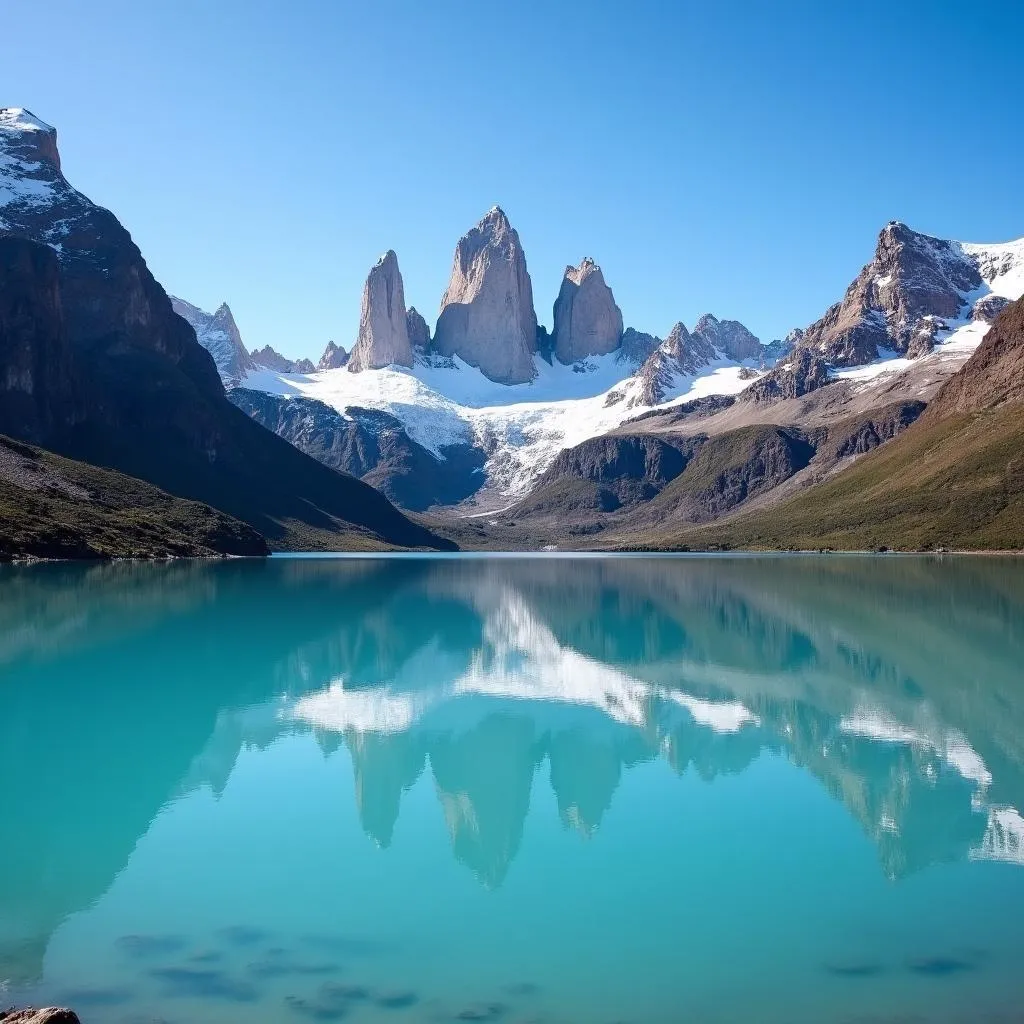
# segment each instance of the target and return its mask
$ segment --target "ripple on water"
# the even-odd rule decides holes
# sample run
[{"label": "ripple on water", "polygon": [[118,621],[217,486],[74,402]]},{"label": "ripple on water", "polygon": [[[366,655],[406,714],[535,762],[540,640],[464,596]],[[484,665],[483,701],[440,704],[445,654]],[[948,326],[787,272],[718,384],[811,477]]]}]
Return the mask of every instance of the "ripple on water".
[{"label": "ripple on water", "polygon": [[130,934],[119,937],[114,944],[120,951],[129,956],[139,958],[157,957],[179,952],[188,946],[185,938],[179,935],[145,934]]}]

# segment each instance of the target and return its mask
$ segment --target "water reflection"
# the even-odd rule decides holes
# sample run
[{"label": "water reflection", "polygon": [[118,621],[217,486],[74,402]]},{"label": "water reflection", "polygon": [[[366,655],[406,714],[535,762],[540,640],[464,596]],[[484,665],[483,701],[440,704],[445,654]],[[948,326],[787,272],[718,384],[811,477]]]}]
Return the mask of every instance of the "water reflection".
[{"label": "water reflection", "polygon": [[884,873],[895,879],[940,861],[987,859],[1024,863],[1024,566],[1012,561],[854,558],[630,559],[600,560],[369,560],[4,569],[0,577],[0,791],[5,835],[32,838],[0,847],[0,978],[38,973],[48,937],[60,920],[103,894],[163,805],[203,785],[222,793],[242,748],[265,747],[287,732],[312,731],[327,757],[344,747],[352,758],[359,818],[368,837],[383,848],[393,843],[405,793],[427,772],[433,782],[455,857],[486,887],[500,887],[516,857],[532,796],[550,784],[562,822],[586,836],[598,832],[630,767],[655,758],[707,780],[743,770],[764,751],[772,751],[815,775],[875,842]]}]

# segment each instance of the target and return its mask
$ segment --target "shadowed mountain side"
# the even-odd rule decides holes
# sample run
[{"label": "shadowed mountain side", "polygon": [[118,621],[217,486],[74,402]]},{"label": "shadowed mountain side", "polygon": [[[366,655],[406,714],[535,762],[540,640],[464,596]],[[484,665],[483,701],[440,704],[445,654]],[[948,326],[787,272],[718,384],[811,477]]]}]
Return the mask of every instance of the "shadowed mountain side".
[{"label": "shadowed mountain side", "polygon": [[469,445],[445,445],[442,459],[411,439],[398,419],[386,413],[369,409],[349,408],[347,418],[320,401],[298,397],[288,398],[238,387],[227,393],[231,401],[254,420],[330,468],[356,477],[376,488],[401,507],[420,512],[433,506],[455,504],[474,494],[483,483],[484,451]]},{"label": "shadowed mountain side", "polygon": [[203,504],[174,497],[146,483],[117,472],[70,460],[0,436],[0,561],[27,556],[43,558],[180,557],[206,557],[215,555],[262,556],[269,553],[264,539],[247,524]]},{"label": "shadowed mountain side", "polygon": [[116,218],[71,187],[60,170],[55,131],[21,110],[0,109],[0,158],[12,199],[5,203],[0,243],[0,431],[69,458],[125,473],[177,496],[204,503],[251,524],[277,549],[415,547],[449,546],[403,516],[388,500],[361,482],[327,469],[257,424],[228,402],[213,360],[149,270],[136,244]]}]

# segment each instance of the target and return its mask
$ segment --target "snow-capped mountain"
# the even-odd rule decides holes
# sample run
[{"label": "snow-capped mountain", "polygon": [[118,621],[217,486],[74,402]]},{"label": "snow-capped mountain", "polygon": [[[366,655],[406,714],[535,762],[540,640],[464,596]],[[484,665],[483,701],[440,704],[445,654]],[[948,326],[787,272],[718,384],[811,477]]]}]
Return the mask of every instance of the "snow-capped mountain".
[{"label": "snow-capped mountain", "polygon": [[[241,386],[286,401],[299,397],[331,408],[348,424],[376,409],[439,464],[472,451],[483,457],[482,471],[474,470],[474,492],[482,510],[510,504],[527,493],[561,451],[617,429],[631,419],[709,396],[739,396],[750,387],[751,406],[761,410],[838,380],[856,388],[891,374],[917,373],[947,377],[966,360],[1003,304],[1024,292],[1024,240],[991,246],[951,242],[922,235],[894,221],[881,232],[874,257],[848,289],[845,298],[806,330],[795,330],[783,341],[764,345],[740,323],[705,314],[690,330],[678,322],[664,340],[623,326],[620,312],[597,264],[589,258],[566,269],[554,314],[554,331],[538,328],[531,348],[522,324],[533,325],[532,288],[519,237],[497,206],[459,242],[442,312],[447,340],[439,348],[425,324],[417,328],[418,344],[411,344],[409,322],[394,305],[404,293],[396,256],[389,252],[371,272],[364,295],[358,360],[349,360],[345,374],[334,368],[300,375],[253,369]],[[307,408],[304,434],[327,423]],[[511,314],[493,296],[504,289],[512,298]],[[335,446],[335,468],[352,468]]]},{"label": "snow-capped mountain", "polygon": [[222,303],[212,315],[185,301],[171,295],[172,308],[192,326],[199,342],[213,357],[219,373],[225,384],[236,384],[256,365],[244,345],[230,309],[226,303]]}]

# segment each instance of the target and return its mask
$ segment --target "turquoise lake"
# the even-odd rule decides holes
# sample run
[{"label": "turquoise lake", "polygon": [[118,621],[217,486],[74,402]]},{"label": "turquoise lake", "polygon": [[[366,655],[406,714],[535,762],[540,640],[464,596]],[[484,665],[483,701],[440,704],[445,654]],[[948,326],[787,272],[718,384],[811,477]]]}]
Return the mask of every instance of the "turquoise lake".
[{"label": "turquoise lake", "polygon": [[208,563],[0,567],[0,1004],[72,1004],[85,1022],[471,1021],[630,1024],[645,1022],[997,1022],[1024,1018],[1024,562],[990,557],[307,557]]}]

